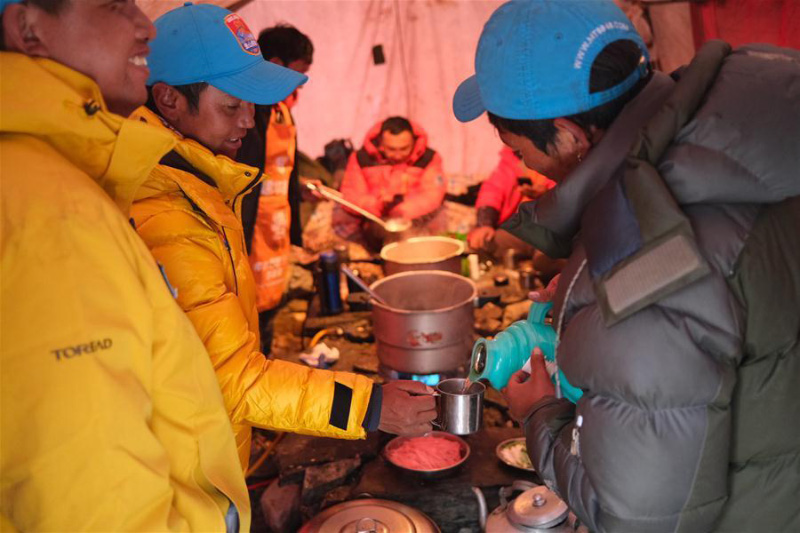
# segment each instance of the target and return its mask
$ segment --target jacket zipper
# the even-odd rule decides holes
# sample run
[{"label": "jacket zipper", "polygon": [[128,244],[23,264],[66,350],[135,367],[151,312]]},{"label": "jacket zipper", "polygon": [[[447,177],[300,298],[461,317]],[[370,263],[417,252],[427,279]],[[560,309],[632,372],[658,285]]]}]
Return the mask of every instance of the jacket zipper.
[{"label": "jacket zipper", "polygon": [[[230,244],[224,227],[221,227],[224,243],[229,255],[231,262],[235,287],[235,293],[239,296],[238,277],[236,271],[236,264],[234,260]],[[262,175],[262,171],[260,169],[257,174],[240,193],[235,196],[232,202],[231,206],[234,213],[236,216],[236,201],[243,196],[245,192],[250,190],[255,185]]]},{"label": "jacket zipper", "polygon": [[226,248],[231,262],[233,276],[235,284],[235,294],[239,295],[238,283],[238,279],[236,271],[235,263],[230,245],[224,227],[221,227],[223,239]]},{"label": "jacket zipper", "polygon": [[580,455],[580,430],[583,423],[583,419],[582,415],[578,415],[577,419],[572,431],[572,440],[570,450],[571,455],[579,457]]}]

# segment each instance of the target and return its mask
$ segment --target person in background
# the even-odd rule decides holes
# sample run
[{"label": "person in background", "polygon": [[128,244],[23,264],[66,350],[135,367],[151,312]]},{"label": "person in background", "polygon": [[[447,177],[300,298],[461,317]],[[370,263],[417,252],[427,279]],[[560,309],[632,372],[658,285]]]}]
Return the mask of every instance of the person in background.
[{"label": "person in background", "polygon": [[[307,80],[306,76],[264,60],[254,37],[239,15],[211,4],[181,6],[156,20],[158,35],[151,45],[148,105],[136,112],[137,118],[174,137],[175,148],[166,156],[137,191],[132,211],[133,224],[169,278],[178,302],[194,324],[213,363],[234,430],[242,471],[248,467],[252,426],[345,439],[365,438],[366,432],[379,429],[394,433],[423,433],[430,430],[435,413],[432,390],[419,382],[395,381],[379,386],[368,377],[352,373],[321,370],[279,360],[269,360],[260,350],[255,284],[244,245],[240,214],[242,197],[264,177],[259,169],[233,161],[247,130],[253,126],[254,104],[272,105],[283,100]],[[285,238],[286,218],[273,225],[278,238]]]},{"label": "person in background", "polygon": [[[256,105],[255,126],[249,130],[237,157],[238,161],[263,170],[264,179],[245,195],[242,206],[242,219],[244,235],[256,286],[256,303],[259,314],[261,341],[261,351],[267,355],[271,352],[274,318],[284,300],[291,272],[291,245],[303,247],[300,213],[302,199],[305,195],[301,189],[297,158],[297,130],[290,109],[296,104],[301,85],[282,101],[271,105]],[[292,26],[282,24],[262,30],[258,39],[259,48],[265,60],[302,74],[307,73],[313,61],[313,44],[307,36]],[[272,234],[276,220],[286,220],[285,238],[276,239]],[[281,245],[277,247],[271,244],[279,241]]]},{"label": "person in background", "polygon": [[[340,190],[344,198],[385,220],[394,219],[413,221],[417,228],[424,228],[433,233],[445,230],[443,203],[446,191],[441,158],[428,144],[427,134],[420,126],[403,117],[394,116],[374,125],[367,134],[361,149],[351,154]],[[334,211],[333,225],[338,235],[349,240],[381,241],[371,229],[372,223],[360,216],[338,206]]]},{"label": "person in background", "polygon": [[651,71],[645,46],[630,22],[610,0],[560,2],[529,0],[504,3],[485,25],[476,54],[476,74],[461,84],[452,103],[460,121],[474,120],[486,111],[504,143],[521,154],[526,165],[554,179],[558,185],[535,202],[524,203],[503,227],[553,257],[569,257],[555,291],[553,321],[560,339],[552,371],[583,392],[576,404],[559,397],[560,378],[554,387],[540,352],[534,351],[530,375],[515,373],[506,390],[510,413],[525,426],[528,453],[537,471],[591,531],[800,531],[800,409],[800,248],[800,51],[755,44],[734,50],[720,40],[706,43],[687,67],[671,76]]},{"label": "person in background", "polygon": [[473,250],[487,250],[491,248],[499,226],[515,213],[520,203],[536,199],[555,186],[555,183],[537,172],[526,167],[518,155],[507,146],[500,151],[500,161],[488,179],[481,184],[476,204],[476,226],[468,235],[467,241]]},{"label": "person in background", "polygon": [[0,213],[1,284],[0,372],[0,531],[249,531],[250,506],[227,414],[212,367],[193,326],[175,302],[156,263],[128,221],[133,193],[175,143],[174,135],[125,118],[145,101],[149,44],[156,30],[133,1],[112,3],[105,0],[1,0],[3,50],[0,54]]}]

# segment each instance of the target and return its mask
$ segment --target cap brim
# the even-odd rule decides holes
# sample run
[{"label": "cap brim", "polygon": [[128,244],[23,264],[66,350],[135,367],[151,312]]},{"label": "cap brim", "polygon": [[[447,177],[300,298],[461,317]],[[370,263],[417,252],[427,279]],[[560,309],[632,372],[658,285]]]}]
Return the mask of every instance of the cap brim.
[{"label": "cap brim", "polygon": [[456,118],[461,122],[469,122],[481,116],[486,110],[482,100],[476,76],[473,75],[461,83],[457,89],[453,98],[453,111]]},{"label": "cap brim", "polygon": [[269,105],[277,103],[283,100],[293,93],[297,88],[308,80],[308,76],[267,61],[260,61],[254,63],[251,67],[233,74],[209,80],[210,84],[220,90],[245,101],[261,105]]},{"label": "cap brim", "polygon": [[7,5],[15,3],[18,3],[22,0],[0,0],[0,14],[1,16],[4,10]]}]

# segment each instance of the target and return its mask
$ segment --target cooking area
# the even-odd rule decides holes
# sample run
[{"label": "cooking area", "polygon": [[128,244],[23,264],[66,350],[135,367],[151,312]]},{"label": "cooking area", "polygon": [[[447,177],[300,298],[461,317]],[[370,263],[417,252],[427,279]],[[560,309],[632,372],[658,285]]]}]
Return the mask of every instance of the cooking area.
[{"label": "cooking area", "polygon": [[[394,525],[386,514],[417,518],[423,514],[440,531],[480,531],[482,520],[501,504],[500,490],[517,482],[541,483],[525,455],[522,429],[511,421],[502,395],[485,381],[466,382],[475,341],[495,335],[527,315],[529,290],[543,287],[550,280],[537,271],[532,279],[521,279],[517,271],[533,271],[531,260],[511,250],[506,261],[495,264],[487,257],[469,259],[462,241],[445,237],[419,237],[388,244],[374,257],[353,244],[337,246],[337,265],[363,281],[362,287],[344,275],[338,276],[343,310],[325,311],[320,299],[325,299],[321,277],[314,276],[315,264],[295,267],[289,301],[276,318],[273,357],[302,362],[315,347],[325,355],[315,361],[323,367],[360,373],[380,382],[393,379],[413,379],[436,388],[437,414],[433,432],[426,436],[397,437],[383,433],[370,433],[365,441],[344,441],[287,434],[274,444],[278,434],[259,430],[252,453],[253,462],[262,461],[248,478],[254,512],[270,530],[283,531],[307,523],[305,531],[340,531],[319,525],[340,513]],[[365,306],[363,286],[369,287],[380,301],[369,297]],[[392,531],[427,531],[421,525]],[[516,456],[507,445],[517,440]],[[470,263],[478,265],[477,273],[469,272]]]}]

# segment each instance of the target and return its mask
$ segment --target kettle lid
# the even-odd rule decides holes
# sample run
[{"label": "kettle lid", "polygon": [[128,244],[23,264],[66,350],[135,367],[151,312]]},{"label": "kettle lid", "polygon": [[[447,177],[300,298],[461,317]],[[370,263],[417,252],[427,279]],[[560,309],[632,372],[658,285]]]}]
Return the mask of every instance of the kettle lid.
[{"label": "kettle lid", "polygon": [[509,521],[514,524],[529,528],[539,528],[544,529],[555,526],[567,518],[569,511],[567,505],[553,492],[544,486],[538,486],[526,491],[512,501],[507,511]]}]

